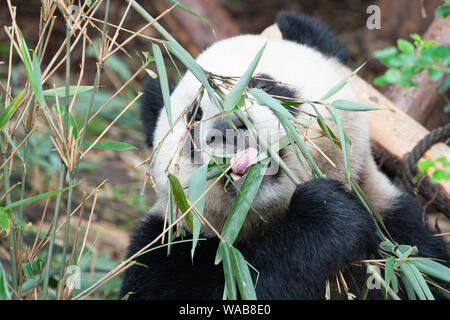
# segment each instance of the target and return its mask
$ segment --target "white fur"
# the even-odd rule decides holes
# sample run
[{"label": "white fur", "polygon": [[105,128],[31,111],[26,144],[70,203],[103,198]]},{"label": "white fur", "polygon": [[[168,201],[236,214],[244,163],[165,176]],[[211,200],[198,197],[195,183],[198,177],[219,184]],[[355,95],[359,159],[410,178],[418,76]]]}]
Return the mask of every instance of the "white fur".
[{"label": "white fur", "polygon": [[[198,57],[197,62],[207,71],[224,76],[240,76],[245,72],[260,48],[267,42],[267,45],[254,74],[266,73],[276,80],[288,84],[297,91],[299,100],[318,100],[330,89],[345,77],[342,66],[336,59],[325,56],[313,49],[293,42],[254,35],[243,35],[218,42],[206,50]],[[344,129],[351,140],[350,159],[351,175],[358,181],[378,209],[389,206],[397,191],[382,173],[378,171],[371,155],[369,133],[364,113],[340,111]],[[249,214],[240,235],[242,240],[260,231],[264,224],[284,214],[296,187],[283,172],[277,184],[262,184],[253,204],[253,209]],[[154,163],[153,170],[156,184],[159,191],[158,197],[163,201],[167,196],[167,179],[166,172],[170,159],[175,157],[168,169],[182,179],[180,183],[185,184],[189,175],[198,167],[191,164],[189,158],[182,156],[177,166],[177,151],[186,133],[186,127],[184,121],[179,121],[163,143],[157,159]],[[306,142],[309,151],[322,171],[329,177],[347,183],[341,152],[335,153],[327,137],[318,138],[318,133],[308,129],[308,137],[337,165],[335,169],[310,143]],[[217,184],[207,195],[204,215],[219,232],[235,199],[224,191],[222,185]],[[176,120],[186,107],[192,103],[201,85],[191,72],[187,72],[173,92],[171,98],[172,118]],[[267,108],[256,104],[246,110],[258,129],[278,130],[278,118]],[[311,171],[302,168],[291,148],[283,160],[303,182],[312,179]],[[169,129],[166,113],[162,111],[155,131],[154,145],[157,146]],[[201,104],[204,119],[219,113],[218,109],[205,94]],[[345,100],[356,101],[356,96],[350,87],[346,86],[333,96],[332,100]],[[300,112],[296,120],[302,123],[311,123],[311,127],[321,130],[314,119]],[[326,119],[330,116],[324,107],[316,106]],[[338,132],[334,122],[328,121],[328,125],[338,137]],[[304,104],[301,109],[314,115],[312,107]],[[212,126],[212,121],[202,122],[202,131]],[[209,229],[203,228],[203,234],[207,236],[214,235]],[[270,143],[274,143],[276,137],[271,137]]]}]

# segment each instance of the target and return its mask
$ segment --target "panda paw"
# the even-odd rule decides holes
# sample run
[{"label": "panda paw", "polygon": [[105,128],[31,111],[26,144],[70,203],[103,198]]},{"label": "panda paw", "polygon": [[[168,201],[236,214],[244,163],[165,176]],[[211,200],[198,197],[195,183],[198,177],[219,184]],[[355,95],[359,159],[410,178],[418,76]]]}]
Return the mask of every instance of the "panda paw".
[{"label": "panda paw", "polygon": [[328,179],[319,179],[304,183],[298,186],[292,198],[288,214],[285,218],[290,221],[291,226],[295,225],[299,232],[303,232],[307,230],[316,236],[319,231],[327,243],[333,244],[350,254],[349,259],[359,258],[374,251],[379,241],[375,232],[375,225],[373,219],[370,214],[356,197],[345,189],[344,185],[339,181]]}]

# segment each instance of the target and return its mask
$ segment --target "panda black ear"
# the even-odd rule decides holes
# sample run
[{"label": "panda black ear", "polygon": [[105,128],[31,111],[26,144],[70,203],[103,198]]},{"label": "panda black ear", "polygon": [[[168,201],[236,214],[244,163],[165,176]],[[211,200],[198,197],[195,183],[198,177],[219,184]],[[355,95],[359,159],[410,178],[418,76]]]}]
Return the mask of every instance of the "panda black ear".
[{"label": "panda black ear", "polygon": [[[141,102],[141,118],[146,136],[146,141],[147,145],[151,148],[153,147],[153,138],[156,125],[159,115],[164,106],[163,98],[161,90],[159,78],[153,79],[149,77],[145,84],[144,93]],[[169,82],[169,88],[171,94],[173,90],[173,87]]]},{"label": "panda black ear", "polygon": [[348,52],[344,45],[340,42],[327,26],[317,19],[301,14],[285,11],[281,11],[277,17],[277,24],[282,34],[283,39],[293,41],[313,48],[328,56],[334,57],[343,63],[347,61],[349,56]]}]

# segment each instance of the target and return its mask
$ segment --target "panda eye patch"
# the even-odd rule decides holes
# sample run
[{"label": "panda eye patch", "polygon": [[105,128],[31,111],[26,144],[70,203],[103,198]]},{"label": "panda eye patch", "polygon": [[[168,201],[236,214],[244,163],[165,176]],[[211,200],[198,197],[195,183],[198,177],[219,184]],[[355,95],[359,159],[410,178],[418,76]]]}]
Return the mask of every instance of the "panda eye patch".
[{"label": "panda eye patch", "polygon": [[192,118],[195,114],[194,121],[199,121],[201,120],[203,115],[203,111],[201,107],[199,105],[196,112],[194,107],[193,109],[188,111],[187,116],[187,122],[189,123],[192,119]]},{"label": "panda eye patch", "polygon": [[296,98],[296,92],[292,89],[285,85],[280,83],[267,74],[256,74],[251,80],[248,85],[249,88],[257,88],[262,90],[276,98],[282,101],[295,100]]}]

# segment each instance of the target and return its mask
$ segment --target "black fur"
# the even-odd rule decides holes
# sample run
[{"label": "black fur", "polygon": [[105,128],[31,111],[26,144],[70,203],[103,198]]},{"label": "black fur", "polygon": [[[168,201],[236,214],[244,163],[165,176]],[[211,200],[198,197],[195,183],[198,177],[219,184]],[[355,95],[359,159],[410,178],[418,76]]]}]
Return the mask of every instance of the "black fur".
[{"label": "black fur", "polygon": [[277,21],[278,26],[282,34],[283,39],[292,41],[309,46],[319,51],[325,55],[337,58],[340,62],[345,63],[348,59],[349,55],[347,50],[330,30],[320,21],[314,18],[302,14],[298,14],[291,12],[283,11],[278,14]]},{"label": "black fur", "polygon": [[[163,97],[161,91],[160,82],[158,78],[154,79],[149,77],[145,85],[143,97],[141,103],[141,118],[146,136],[146,142],[149,147],[153,148],[153,136],[157,121],[161,111],[164,107]],[[169,89],[171,93],[173,90],[173,88],[169,83]]]}]

